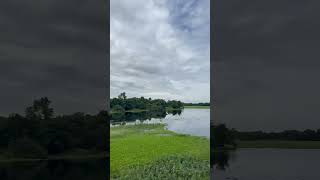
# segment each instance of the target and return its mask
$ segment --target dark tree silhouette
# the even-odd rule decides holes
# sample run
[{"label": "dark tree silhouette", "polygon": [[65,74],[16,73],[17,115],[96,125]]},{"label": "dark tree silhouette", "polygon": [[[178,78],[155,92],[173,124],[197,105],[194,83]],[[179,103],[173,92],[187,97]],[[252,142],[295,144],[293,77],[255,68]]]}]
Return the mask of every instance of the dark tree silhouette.
[{"label": "dark tree silhouette", "polygon": [[26,108],[25,117],[18,114],[12,114],[8,117],[0,117],[0,149],[4,155],[13,158],[42,158],[48,155],[56,155],[73,152],[85,155],[92,153],[103,152],[107,151],[107,133],[108,121],[110,118],[109,113],[105,111],[101,111],[96,115],[85,114],[80,112],[69,115],[63,115],[55,117],[53,108],[50,107],[51,101],[46,97],[35,100],[31,106]]},{"label": "dark tree silhouette", "polygon": [[51,108],[49,107],[51,103],[47,97],[45,97],[34,101],[32,106],[26,108],[26,118],[31,119],[35,119],[46,120],[51,119],[54,113],[53,108]]},{"label": "dark tree silhouette", "polygon": [[174,100],[168,101],[166,101],[162,99],[153,99],[149,98],[147,99],[143,97],[138,98],[136,97],[131,98],[127,98],[125,91],[116,98],[112,98],[110,104],[111,108],[113,112],[116,111],[121,112],[120,107],[121,107],[125,110],[141,109],[153,111],[165,111],[166,108],[177,109],[181,109],[185,106],[184,105],[181,101]]}]

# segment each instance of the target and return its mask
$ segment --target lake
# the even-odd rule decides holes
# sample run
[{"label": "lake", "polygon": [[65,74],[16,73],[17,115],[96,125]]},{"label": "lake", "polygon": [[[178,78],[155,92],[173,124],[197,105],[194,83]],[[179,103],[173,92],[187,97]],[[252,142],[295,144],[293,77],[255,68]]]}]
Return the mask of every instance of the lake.
[{"label": "lake", "polygon": [[69,161],[61,160],[55,160],[36,162],[26,162],[4,163],[0,163],[0,179],[3,180],[72,180],[70,179],[79,180],[90,180],[107,179],[107,174],[106,172],[107,168],[106,164],[107,159],[90,159],[86,160]]},{"label": "lake", "polygon": [[165,113],[156,114],[148,112],[128,113],[121,115],[113,115],[111,123],[113,125],[118,125],[120,124],[125,125],[129,125],[143,123],[165,123],[168,130],[183,134],[187,134],[191,135],[198,136],[210,137],[210,109],[191,109],[187,108],[189,109],[177,110]]},{"label": "lake", "polygon": [[320,150],[289,149],[239,149],[233,152],[226,152],[216,153],[212,179],[217,180],[316,180],[320,179],[319,167],[320,157]]}]

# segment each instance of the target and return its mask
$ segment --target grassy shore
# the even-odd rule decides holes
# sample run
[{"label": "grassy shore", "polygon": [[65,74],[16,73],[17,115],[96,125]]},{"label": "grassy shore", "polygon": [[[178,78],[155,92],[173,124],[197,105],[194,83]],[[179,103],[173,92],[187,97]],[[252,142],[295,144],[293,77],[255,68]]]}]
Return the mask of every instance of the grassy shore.
[{"label": "grassy shore", "polygon": [[[149,179],[153,177],[162,178],[179,178],[190,179],[194,178],[207,179],[209,178],[209,166],[210,148],[209,139],[201,137],[197,137],[177,134],[173,132],[164,129],[164,125],[158,124],[143,124],[139,125],[111,127],[110,153],[111,173],[112,178],[129,179]],[[191,165],[195,163],[195,167]]]},{"label": "grassy shore", "polygon": [[237,142],[238,146],[238,148],[273,148],[292,149],[320,149],[320,141],[298,141],[280,140],[257,140],[255,141],[241,141]]},{"label": "grassy shore", "polygon": [[210,109],[210,106],[184,106],[184,108],[193,109]]},{"label": "grassy shore", "polygon": [[[133,113],[146,112],[150,110],[147,109],[134,109],[130,110],[126,110],[125,112],[128,112]],[[181,110],[184,108],[166,108],[167,111]],[[120,113],[122,112],[112,111],[111,110],[111,114]]]},{"label": "grassy shore", "polygon": [[[124,112],[129,112],[134,113],[145,112],[149,110],[146,109],[134,109],[125,111]],[[122,112],[114,111],[111,110],[110,112],[111,114],[122,113]]]}]

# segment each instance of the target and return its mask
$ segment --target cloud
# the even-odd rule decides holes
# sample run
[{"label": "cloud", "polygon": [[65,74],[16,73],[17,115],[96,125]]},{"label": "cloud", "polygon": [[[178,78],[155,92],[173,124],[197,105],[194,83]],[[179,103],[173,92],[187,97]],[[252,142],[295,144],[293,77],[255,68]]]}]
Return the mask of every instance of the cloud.
[{"label": "cloud", "polygon": [[[143,96],[155,98],[173,99],[177,99],[188,102],[209,101],[210,95],[210,80],[209,76],[210,70],[209,66],[210,62],[209,29],[210,20],[208,7],[209,1],[192,1],[187,5],[178,0],[172,1],[165,1],[139,0],[135,1],[123,0],[111,1],[110,25],[111,35],[111,97],[115,97],[120,93],[124,91],[130,96]],[[204,94],[199,94],[200,90]]]},{"label": "cloud", "polygon": [[224,122],[228,125],[243,130],[273,130],[319,128],[320,124],[318,120],[320,115],[318,110],[320,99],[319,93],[320,87],[318,82],[320,64],[318,51],[319,47],[319,35],[320,25],[317,20],[320,14],[316,8],[320,5],[318,1],[275,1],[275,0],[260,2],[249,0],[239,2],[233,0],[229,1],[219,1],[215,4],[213,24],[215,53],[214,57],[215,85],[216,112],[214,118],[216,122]]},{"label": "cloud", "polygon": [[1,95],[0,93],[1,105],[0,114],[6,114],[15,112],[23,113],[25,107],[31,104],[33,99],[43,96],[47,96],[52,100],[57,113],[70,113],[80,111],[91,113],[95,113],[100,110],[105,108],[106,100],[106,61],[107,51],[106,42],[107,22],[105,5],[95,1],[85,0],[67,1],[44,0],[40,2],[31,1],[3,0],[0,4],[0,73]]}]

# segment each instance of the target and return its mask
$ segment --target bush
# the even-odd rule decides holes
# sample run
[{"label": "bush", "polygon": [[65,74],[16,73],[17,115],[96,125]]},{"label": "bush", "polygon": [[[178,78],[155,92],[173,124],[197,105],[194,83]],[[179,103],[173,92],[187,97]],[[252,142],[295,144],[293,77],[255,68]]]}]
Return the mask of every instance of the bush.
[{"label": "bush", "polygon": [[9,157],[20,158],[47,158],[47,154],[48,154],[45,148],[44,148],[40,145],[34,141],[28,138],[21,138],[19,139],[13,140],[9,142],[8,149],[8,153]]},{"label": "bush", "polygon": [[164,106],[157,105],[153,104],[150,104],[152,105],[148,106],[148,110],[154,112],[165,112],[166,111]]},{"label": "bush", "polygon": [[50,142],[47,146],[48,152],[50,154],[57,154],[62,153],[64,152],[66,148],[65,146],[65,142],[62,142],[62,141],[58,139],[55,139],[51,141]]}]

